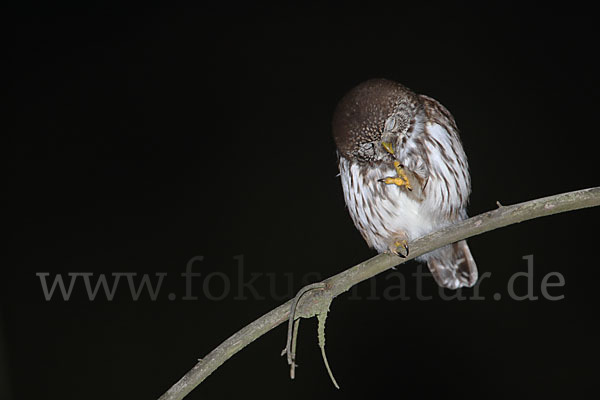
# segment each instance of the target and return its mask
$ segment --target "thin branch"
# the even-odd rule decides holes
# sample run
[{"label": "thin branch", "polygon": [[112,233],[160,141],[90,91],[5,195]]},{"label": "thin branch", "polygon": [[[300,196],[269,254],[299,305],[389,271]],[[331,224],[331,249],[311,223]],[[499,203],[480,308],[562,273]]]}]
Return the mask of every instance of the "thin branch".
[{"label": "thin branch", "polygon": [[[600,205],[600,187],[586,189],[547,197],[509,206],[504,206],[489,212],[481,214],[425,236],[411,243],[410,257],[402,258],[388,254],[380,254],[323,281],[324,289],[311,291],[304,294],[302,301],[297,306],[296,313],[298,317],[316,315],[323,307],[323,302],[327,302],[355,285],[388,269],[448,244],[509,225],[532,219],[564,212]],[[240,330],[222,343],[199,362],[165,393],[158,400],[179,400],[183,398],[229,358],[258,338],[288,320],[293,299],[285,303],[264,315]]]}]

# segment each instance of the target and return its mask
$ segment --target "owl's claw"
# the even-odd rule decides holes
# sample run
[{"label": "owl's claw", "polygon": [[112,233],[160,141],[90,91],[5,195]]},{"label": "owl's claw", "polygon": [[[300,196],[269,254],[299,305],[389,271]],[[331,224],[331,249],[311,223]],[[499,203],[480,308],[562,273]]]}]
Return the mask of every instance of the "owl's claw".
[{"label": "owl's claw", "polygon": [[388,177],[377,180],[386,184],[394,184],[400,187],[404,186],[410,191],[412,191],[412,187],[408,178],[404,170],[401,166],[399,161],[394,161],[394,166],[396,170],[398,176],[393,178],[392,177]]},{"label": "owl's claw", "polygon": [[[410,191],[412,191],[412,187],[408,178],[406,174],[399,161],[395,160],[393,164],[397,174],[397,177],[390,177],[379,179],[379,182],[382,182],[386,184],[394,184],[400,187],[404,186]],[[392,155],[396,154],[394,153],[393,143],[382,141],[381,143],[385,150]]]},{"label": "owl's claw", "polygon": [[405,185],[407,189],[412,191],[412,187],[410,183],[409,179],[404,170],[401,166],[399,161],[394,161],[394,166],[399,177],[403,179],[405,182],[404,187]]},{"label": "owl's claw", "polygon": [[407,240],[396,240],[389,248],[390,252],[402,258],[404,258],[408,257],[409,253],[409,248]]},{"label": "owl's claw", "polygon": [[409,186],[408,182],[404,181],[402,178],[398,177],[388,177],[386,178],[382,178],[377,181],[382,182],[386,184],[394,184],[401,187],[406,185],[407,189],[412,190]]}]

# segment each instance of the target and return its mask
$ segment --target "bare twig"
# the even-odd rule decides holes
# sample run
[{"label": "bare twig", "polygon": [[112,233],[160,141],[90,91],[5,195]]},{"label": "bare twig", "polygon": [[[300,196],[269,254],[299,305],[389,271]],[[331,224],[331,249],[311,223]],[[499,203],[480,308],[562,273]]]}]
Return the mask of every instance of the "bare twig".
[{"label": "bare twig", "polygon": [[[323,281],[324,289],[309,291],[304,294],[302,302],[297,304],[297,316],[315,316],[323,309],[323,304],[360,282],[370,278],[392,267],[448,244],[505,226],[531,219],[583,208],[592,207],[600,205],[600,186],[534,200],[514,205],[502,207],[466,220],[423,237],[411,243],[410,257],[402,258],[387,254],[378,255]],[[178,400],[183,398],[223,363],[246,346],[288,319],[293,300],[290,300],[254,321],[233,335],[212,351],[198,363],[165,393],[158,400]]]}]

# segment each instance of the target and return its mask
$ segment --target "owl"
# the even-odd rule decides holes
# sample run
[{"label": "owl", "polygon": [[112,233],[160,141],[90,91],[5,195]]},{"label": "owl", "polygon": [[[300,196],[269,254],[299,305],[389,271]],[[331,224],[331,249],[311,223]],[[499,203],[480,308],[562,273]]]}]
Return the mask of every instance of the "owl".
[{"label": "owl", "polygon": [[[433,98],[415,93],[399,83],[384,79],[373,79],[362,83],[350,90],[339,102],[333,116],[332,128],[338,154],[340,175],[345,201],[353,222],[369,246],[381,253],[389,252],[405,258],[408,254],[410,242],[439,229],[467,218],[466,208],[471,188],[467,159],[460,140],[455,120],[448,110]],[[426,263],[438,286],[454,289],[473,286],[477,279],[477,268],[467,243],[463,240],[418,257],[417,261]]]}]

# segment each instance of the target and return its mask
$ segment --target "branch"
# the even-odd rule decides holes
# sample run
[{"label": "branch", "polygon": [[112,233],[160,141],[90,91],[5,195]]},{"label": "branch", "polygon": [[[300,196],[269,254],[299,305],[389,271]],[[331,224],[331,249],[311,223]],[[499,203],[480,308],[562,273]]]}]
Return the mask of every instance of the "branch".
[{"label": "branch", "polygon": [[[319,283],[325,289],[306,292],[296,310],[296,317],[310,317],[318,314],[324,304],[353,286],[390,268],[446,245],[502,227],[528,220],[578,209],[600,206],[600,187],[586,189],[533,200],[509,206],[500,206],[495,210],[484,213],[435,232],[411,242],[410,255],[406,259],[388,254],[380,254]],[[158,400],[178,400],[182,399],[221,365],[236,353],[261,336],[288,320],[293,300],[290,300],[254,321],[230,337],[201,360],[165,393]]]}]

